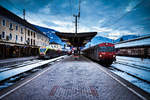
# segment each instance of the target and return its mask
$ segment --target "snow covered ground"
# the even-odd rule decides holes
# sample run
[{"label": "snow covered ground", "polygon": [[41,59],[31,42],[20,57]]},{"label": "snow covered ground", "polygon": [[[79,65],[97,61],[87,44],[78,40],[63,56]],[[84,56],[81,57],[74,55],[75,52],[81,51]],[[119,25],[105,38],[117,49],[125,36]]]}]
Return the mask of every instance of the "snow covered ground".
[{"label": "snow covered ground", "polygon": [[126,62],[131,64],[136,65],[144,66],[150,68],[150,59],[144,59],[133,57],[117,56],[116,57],[117,61],[121,61]]},{"label": "snow covered ground", "polygon": [[[144,59],[132,57],[117,56],[116,59],[116,63],[115,61],[112,65],[112,67],[120,70],[124,72],[121,72],[117,70],[112,70],[112,72],[113,72],[127,80],[137,86],[150,93],[150,83],[149,85],[150,79],[150,59]],[[137,76],[139,78],[144,80],[148,82],[145,82],[136,78]],[[127,75],[127,73],[128,73],[134,76]],[[135,76],[136,76],[136,77],[132,77]]]}]

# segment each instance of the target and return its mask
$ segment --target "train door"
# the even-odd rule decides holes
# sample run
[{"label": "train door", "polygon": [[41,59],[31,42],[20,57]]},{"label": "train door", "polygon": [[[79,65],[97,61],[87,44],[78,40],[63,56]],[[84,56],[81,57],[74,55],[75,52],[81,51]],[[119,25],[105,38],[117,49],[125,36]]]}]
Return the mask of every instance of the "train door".
[{"label": "train door", "polygon": [[98,46],[94,49],[96,49],[96,54],[95,52],[96,55],[95,56],[98,61],[99,59],[99,46]]}]

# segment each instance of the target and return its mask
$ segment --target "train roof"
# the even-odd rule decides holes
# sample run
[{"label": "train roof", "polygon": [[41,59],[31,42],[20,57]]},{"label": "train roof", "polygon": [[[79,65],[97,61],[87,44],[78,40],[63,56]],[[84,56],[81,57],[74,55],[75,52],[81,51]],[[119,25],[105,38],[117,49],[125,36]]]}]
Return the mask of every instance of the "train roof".
[{"label": "train roof", "polygon": [[114,46],[114,44],[110,43],[101,43],[97,45],[101,46]]},{"label": "train roof", "polygon": [[62,50],[62,49],[61,45],[55,44],[51,44],[47,46],[44,46],[40,47],[40,49],[45,48],[53,50]]},{"label": "train roof", "polygon": [[150,35],[148,36],[146,36],[138,38],[125,41],[120,42],[115,44],[115,48],[123,48],[136,47],[146,46],[150,46]]},{"label": "train roof", "polygon": [[54,42],[52,42],[48,45],[61,45],[61,44]]},{"label": "train roof", "polygon": [[97,46],[114,46],[114,44],[112,43],[106,42],[102,42],[104,43],[100,43],[96,45],[83,49],[83,51],[89,49],[89,48],[93,48]]}]

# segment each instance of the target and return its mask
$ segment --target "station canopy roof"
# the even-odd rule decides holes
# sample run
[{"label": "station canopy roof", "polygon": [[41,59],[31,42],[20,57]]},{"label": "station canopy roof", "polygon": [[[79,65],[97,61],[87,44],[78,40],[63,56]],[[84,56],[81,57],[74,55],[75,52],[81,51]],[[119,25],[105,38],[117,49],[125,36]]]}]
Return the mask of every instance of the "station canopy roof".
[{"label": "station canopy roof", "polygon": [[68,33],[60,32],[56,32],[56,35],[61,38],[62,41],[67,43],[69,45],[75,47],[84,47],[86,43],[87,43],[98,33],[96,32],[90,32],[76,33],[78,34],[72,33]]}]

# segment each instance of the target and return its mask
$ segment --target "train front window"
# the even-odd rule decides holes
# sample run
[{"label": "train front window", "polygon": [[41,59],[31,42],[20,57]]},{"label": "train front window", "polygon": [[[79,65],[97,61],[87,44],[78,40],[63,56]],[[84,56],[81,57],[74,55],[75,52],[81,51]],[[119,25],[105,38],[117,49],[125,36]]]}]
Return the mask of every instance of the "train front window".
[{"label": "train front window", "polygon": [[78,51],[76,50],[74,50],[74,54],[75,56],[78,55]]},{"label": "train front window", "polygon": [[103,46],[105,47],[99,47],[99,51],[104,52],[111,52],[115,51],[115,48],[113,47],[107,47]]},{"label": "train front window", "polygon": [[46,50],[46,48],[42,48],[41,47],[40,52],[45,52]]}]

